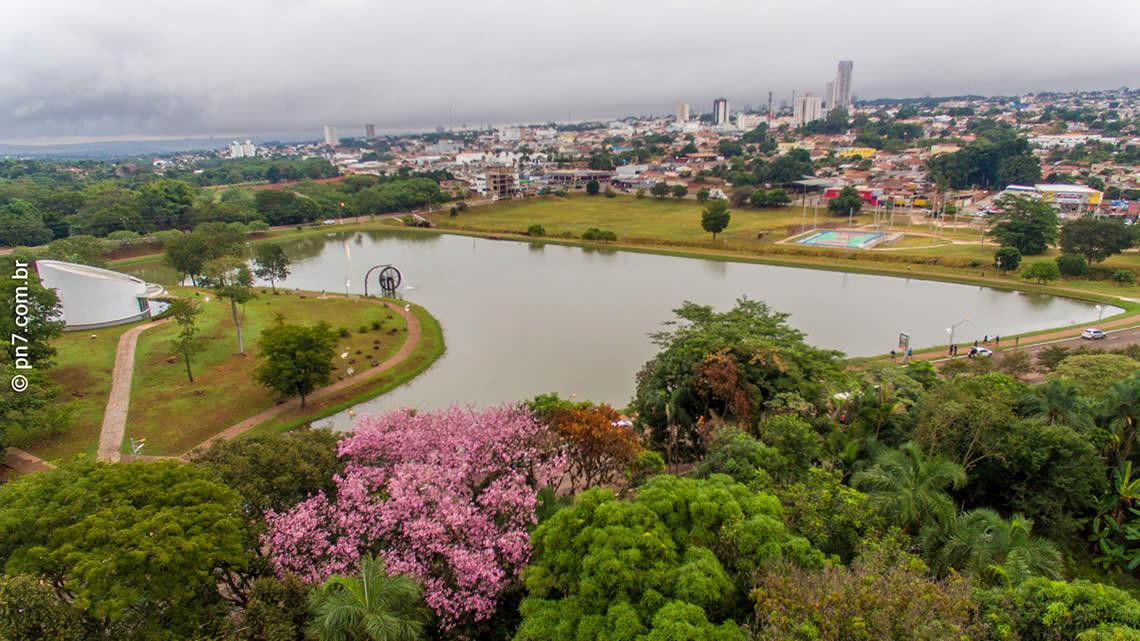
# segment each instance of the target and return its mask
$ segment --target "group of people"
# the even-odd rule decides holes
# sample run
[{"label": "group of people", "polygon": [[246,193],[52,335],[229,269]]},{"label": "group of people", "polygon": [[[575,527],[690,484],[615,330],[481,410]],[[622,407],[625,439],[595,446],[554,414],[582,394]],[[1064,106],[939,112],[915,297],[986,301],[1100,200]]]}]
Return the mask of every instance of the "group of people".
[{"label": "group of people", "polygon": [[[996,335],[992,337],[985,335],[981,341],[975,340],[967,355],[969,358],[973,358],[977,356],[979,349],[979,342],[983,345],[989,345],[992,339],[995,348],[1000,345],[1000,335]],[[959,352],[959,346],[956,344],[950,344],[948,354],[952,357],[957,356]]]}]

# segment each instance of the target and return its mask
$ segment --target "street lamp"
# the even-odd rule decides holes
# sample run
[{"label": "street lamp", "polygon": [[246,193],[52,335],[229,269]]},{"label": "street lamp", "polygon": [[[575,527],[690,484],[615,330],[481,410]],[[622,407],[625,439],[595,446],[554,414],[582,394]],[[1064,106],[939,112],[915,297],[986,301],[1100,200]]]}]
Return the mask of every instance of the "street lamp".
[{"label": "street lamp", "polygon": [[1102,318],[1102,317],[1105,306],[1101,304],[1098,304],[1094,307],[1097,309],[1098,313],[1098,323]]},{"label": "street lamp", "polygon": [[952,349],[954,342],[954,334],[958,326],[969,321],[968,317],[967,317],[945,329],[949,336],[949,348]]}]

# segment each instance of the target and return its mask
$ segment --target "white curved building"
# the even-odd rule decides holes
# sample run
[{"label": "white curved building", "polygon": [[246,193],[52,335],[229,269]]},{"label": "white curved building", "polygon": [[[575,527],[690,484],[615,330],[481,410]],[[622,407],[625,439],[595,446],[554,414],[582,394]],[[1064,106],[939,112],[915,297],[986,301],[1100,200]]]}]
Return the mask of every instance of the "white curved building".
[{"label": "white curved building", "polygon": [[160,312],[164,304],[152,299],[163,295],[165,291],[161,285],[151,284],[133,276],[86,265],[50,260],[38,260],[35,266],[44,287],[55,290],[60,300],[66,330],[79,330],[117,325],[147,318]]}]

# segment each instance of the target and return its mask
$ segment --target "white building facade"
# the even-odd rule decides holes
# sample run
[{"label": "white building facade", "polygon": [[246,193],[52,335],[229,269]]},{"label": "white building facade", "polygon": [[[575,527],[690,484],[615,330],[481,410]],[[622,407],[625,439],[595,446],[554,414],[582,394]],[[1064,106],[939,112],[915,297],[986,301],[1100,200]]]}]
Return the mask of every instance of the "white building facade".
[{"label": "white building facade", "polygon": [[155,300],[166,293],[161,285],[151,284],[133,276],[91,266],[52,260],[40,260],[35,263],[37,271],[44,287],[55,291],[60,300],[65,330],[82,330],[123,324],[151,317],[165,309],[165,303]]}]

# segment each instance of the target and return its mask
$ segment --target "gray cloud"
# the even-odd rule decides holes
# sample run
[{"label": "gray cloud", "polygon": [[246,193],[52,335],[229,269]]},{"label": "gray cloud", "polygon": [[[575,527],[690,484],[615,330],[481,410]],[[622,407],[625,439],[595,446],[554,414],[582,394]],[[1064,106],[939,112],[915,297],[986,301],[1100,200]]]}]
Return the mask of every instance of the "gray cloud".
[{"label": "gray cloud", "polygon": [[960,0],[953,3],[891,0],[741,1],[452,1],[262,0],[177,2],[132,0],[9,2],[0,32],[0,138],[118,135],[162,135],[317,130],[327,122],[353,132],[369,121],[386,130],[447,124],[449,110],[456,125],[669,112],[679,98],[705,110],[716,95],[728,95],[735,107],[763,102],[769,89],[785,100],[795,91],[821,92],[840,58],[855,59],[854,89],[859,97],[939,95],[1104,88],[1140,82],[1140,39],[1114,34],[1112,25],[1140,24],[1140,5],[1133,0],[1101,0],[1087,10],[1058,12],[1035,0]]}]

